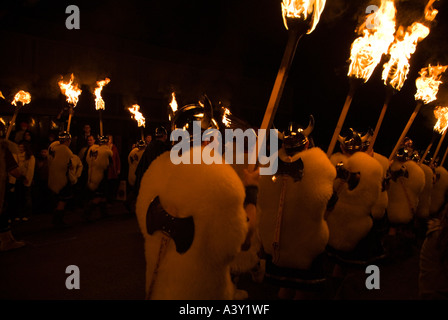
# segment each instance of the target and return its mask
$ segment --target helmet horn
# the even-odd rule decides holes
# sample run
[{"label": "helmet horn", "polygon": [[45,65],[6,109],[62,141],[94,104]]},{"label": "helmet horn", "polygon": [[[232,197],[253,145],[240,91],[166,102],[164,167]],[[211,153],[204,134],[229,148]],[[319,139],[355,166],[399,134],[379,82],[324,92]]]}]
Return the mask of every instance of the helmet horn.
[{"label": "helmet horn", "polygon": [[315,123],[314,118],[311,114],[310,117],[310,118],[308,126],[305,130],[304,128],[303,134],[307,137],[311,134],[314,128]]}]

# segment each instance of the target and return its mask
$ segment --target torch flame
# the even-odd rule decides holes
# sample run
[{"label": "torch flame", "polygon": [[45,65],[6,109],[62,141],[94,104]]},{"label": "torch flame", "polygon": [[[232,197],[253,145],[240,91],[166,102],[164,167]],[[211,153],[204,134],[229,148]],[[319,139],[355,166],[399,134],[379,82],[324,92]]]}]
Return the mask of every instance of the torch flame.
[{"label": "torch flame", "polygon": [[175,93],[176,92],[172,92],[172,99],[170,103],[171,111],[171,113],[169,115],[169,121],[171,121],[171,114],[175,114],[175,112],[176,112],[178,108],[178,104],[176,100]]},{"label": "torch flame", "polygon": [[429,21],[433,21],[438,13],[438,10],[434,9],[432,5],[436,1],[438,0],[430,0],[426,6],[424,10],[425,18],[425,19]]},{"label": "torch flame", "polygon": [[441,133],[439,134],[443,134],[448,127],[448,107],[441,107],[439,106],[434,109],[434,114],[437,119],[437,121],[434,127],[434,131]]},{"label": "torch flame", "polygon": [[380,21],[372,26],[367,26],[367,24],[363,24],[363,36],[359,37],[352,43],[350,57],[351,62],[349,67],[348,76],[359,78],[367,82],[371,76],[375,68],[380,61],[384,53],[386,53],[390,45],[394,41],[395,25],[395,19],[396,9],[393,0],[382,0],[381,5],[375,15],[375,21]]},{"label": "torch flame", "polygon": [[72,73],[71,76],[70,81],[66,83],[62,80],[58,82],[60,88],[62,93],[67,97],[67,102],[71,104],[72,104],[74,108],[78,102],[79,95],[81,94],[82,90],[78,88],[78,84],[73,84],[74,76]]},{"label": "torch flame", "polygon": [[427,104],[435,100],[436,100],[437,95],[440,84],[442,83],[441,78],[442,74],[448,67],[448,66],[432,66],[430,65],[426,68],[422,68],[419,73],[420,77],[416,79],[417,93],[416,91],[415,98],[416,100],[420,100]]},{"label": "torch flame", "polygon": [[230,118],[227,117],[231,115],[231,114],[230,110],[228,108],[224,108],[223,116],[222,117],[222,121],[226,127],[230,127],[231,123],[231,122]]},{"label": "torch flame", "polygon": [[13,101],[11,103],[15,106],[17,106],[16,102],[21,102],[23,106],[24,105],[27,104],[31,102],[31,97],[30,93],[20,90],[15,96]]},{"label": "torch flame", "polygon": [[389,50],[390,57],[388,62],[384,64],[382,76],[385,85],[389,85],[397,90],[401,89],[407,77],[410,68],[409,61],[410,57],[416,50],[417,43],[428,36],[429,32],[429,28],[420,23],[413,23],[405,33],[402,26],[398,29],[396,38]]},{"label": "torch flame", "polygon": [[176,93],[172,92],[172,99],[170,103],[170,106],[173,113],[177,112],[178,106],[176,99],[175,94]]},{"label": "torch flame", "polygon": [[4,99],[5,99],[5,98],[0,90],[0,97]]},{"label": "torch flame", "polygon": [[133,115],[132,118],[133,118],[137,121],[138,127],[142,127],[141,126],[145,127],[145,119],[140,111],[139,112],[140,106],[136,104],[135,104],[128,108],[128,109],[132,114]]},{"label": "torch flame", "polygon": [[110,79],[109,78],[105,78],[107,79],[101,81],[97,81],[97,86],[95,89],[95,97],[96,95],[95,102],[96,110],[105,110],[105,103],[102,97],[101,96],[101,92],[104,86],[108,84],[110,81]]},{"label": "torch flame", "polygon": [[307,33],[310,34],[314,30],[318,23],[322,12],[325,6],[326,0],[283,0],[281,5],[282,11],[283,21],[286,29],[288,30],[287,19],[298,19],[307,20],[309,16],[312,16],[311,21],[311,26]]}]

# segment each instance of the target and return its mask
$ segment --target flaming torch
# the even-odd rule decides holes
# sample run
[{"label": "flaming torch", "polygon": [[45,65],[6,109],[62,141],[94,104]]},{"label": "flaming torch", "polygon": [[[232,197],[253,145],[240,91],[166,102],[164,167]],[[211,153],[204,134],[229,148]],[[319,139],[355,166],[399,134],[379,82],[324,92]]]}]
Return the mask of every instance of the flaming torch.
[{"label": "flaming torch", "polygon": [[105,110],[105,103],[101,95],[101,92],[104,86],[108,84],[110,81],[109,77],[104,80],[98,81],[96,82],[97,86],[94,92],[96,97],[95,100],[95,105],[96,111],[97,109],[99,113],[100,125],[100,136],[103,136],[103,127],[102,114],[102,110]]},{"label": "flaming torch", "polygon": [[[283,91],[294,56],[300,39],[305,34],[310,34],[316,27],[319,21],[322,12],[325,6],[326,0],[282,0],[281,8],[283,20],[285,27],[288,31],[288,38],[286,46],[273,88],[268,103],[260,129],[267,130],[271,128]],[[254,169],[255,164],[249,164],[249,171]]]},{"label": "flaming torch", "polygon": [[135,104],[128,108],[132,115],[131,117],[135,119],[137,122],[139,128],[140,126],[141,130],[141,139],[144,140],[144,134],[143,129],[145,126],[145,119],[140,111],[139,112],[140,106],[136,104]]},{"label": "flaming torch", "polygon": [[172,117],[176,112],[178,108],[178,104],[175,96],[175,92],[172,92],[171,97],[172,95],[172,99],[169,105],[170,105],[169,117],[169,121],[171,121]]},{"label": "flaming torch", "polygon": [[442,135],[431,160],[430,162],[431,166],[435,160],[444,139],[446,135],[448,126],[448,107],[437,107],[434,111],[434,113],[438,119],[436,124],[434,128],[438,133]]},{"label": "flaming torch", "polygon": [[[341,130],[356,90],[358,85],[361,81],[366,82],[369,80],[374,70],[394,39],[395,27],[395,19],[396,9],[393,0],[382,0],[381,5],[378,11],[367,17],[366,23],[364,23],[357,29],[362,31],[362,36],[359,37],[352,43],[350,57],[351,62],[349,67],[348,74],[350,82],[350,87],[335,130],[327,151],[327,156],[330,157],[333,152],[336,142]],[[374,22],[380,22],[373,25],[367,25],[367,20],[371,20],[373,14],[374,16]]]},{"label": "flaming torch", "polygon": [[415,52],[418,42],[427,37],[429,33],[429,28],[420,23],[414,23],[409,27],[407,32],[404,32],[404,29],[401,25],[398,30],[394,41],[389,50],[389,60],[383,66],[382,78],[386,87],[386,97],[371,141],[369,146],[368,151],[372,150],[391,98],[396,91],[400,91],[407,77],[410,68],[409,61],[411,55]]},{"label": "flaming torch", "polygon": [[[7,132],[6,135],[6,139],[8,139],[15,121],[20,109],[26,104],[29,104],[31,101],[31,97],[30,93],[20,90],[21,91],[17,92],[12,102],[10,103],[15,106],[16,106],[13,116],[8,126]],[[21,103],[21,105],[17,105],[17,101]]]},{"label": "flaming torch", "polygon": [[72,73],[70,79],[66,84],[62,79],[58,82],[61,92],[65,95],[67,99],[66,99],[70,106],[69,117],[68,121],[67,130],[65,131],[69,132],[70,130],[71,121],[74,111],[79,99],[79,95],[81,94],[82,90],[78,88],[78,84],[73,83],[74,79],[74,75]]},{"label": "flaming torch", "polygon": [[[448,127],[448,107],[441,107],[439,106],[434,109],[434,114],[437,120],[436,123],[433,128],[434,134],[430,143],[426,149],[420,161],[420,163],[424,161],[436,138],[436,136],[442,134],[442,137],[437,148],[437,154],[442,141],[443,141],[446,131]],[[433,158],[435,158],[436,154],[435,152]]]},{"label": "flaming torch", "polygon": [[448,66],[433,66],[429,65],[428,67],[422,68],[420,72],[419,71],[420,77],[416,79],[416,83],[417,91],[415,95],[415,99],[417,100],[417,104],[414,110],[394,148],[392,152],[389,157],[390,162],[391,161],[411,126],[422,105],[427,104],[435,100],[439,89],[440,84],[442,83],[441,79],[442,73],[446,70]]},{"label": "flaming torch", "polygon": [[231,118],[230,120],[231,113],[229,109],[225,107],[223,109],[222,122],[225,126],[226,127],[230,127],[231,123]]}]

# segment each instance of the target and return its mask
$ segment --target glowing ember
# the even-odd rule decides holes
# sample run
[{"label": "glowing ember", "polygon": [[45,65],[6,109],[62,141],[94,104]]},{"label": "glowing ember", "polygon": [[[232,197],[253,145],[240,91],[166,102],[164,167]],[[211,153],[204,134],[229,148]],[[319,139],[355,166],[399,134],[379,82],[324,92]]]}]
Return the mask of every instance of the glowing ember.
[{"label": "glowing ember", "polygon": [[429,28],[420,23],[413,23],[405,34],[403,27],[398,28],[396,39],[389,49],[390,58],[388,62],[384,64],[382,76],[385,85],[390,85],[397,90],[401,89],[407,77],[410,68],[409,61],[410,57],[415,51],[418,42],[428,36],[429,32]]},{"label": "glowing ember", "polygon": [[419,73],[420,77],[416,79],[417,91],[415,95],[415,99],[423,101],[426,104],[436,100],[439,87],[442,82],[441,80],[442,73],[446,70],[448,66],[432,66],[430,65],[426,68],[422,68]]},{"label": "glowing ember", "polygon": [[429,21],[433,21],[438,13],[438,10],[434,9],[432,5],[436,1],[438,0],[430,0],[426,6],[424,11],[425,15],[425,19]]},{"label": "glowing ember", "polygon": [[222,117],[222,121],[226,127],[230,127],[231,121],[231,120],[227,117],[231,115],[231,113],[229,109],[228,108],[224,108],[223,116]]},{"label": "glowing ember", "polygon": [[306,20],[311,16],[311,26],[307,33],[310,34],[315,28],[319,21],[322,12],[325,6],[326,0],[283,0],[281,5],[282,7],[282,11],[283,21],[286,29],[288,30],[287,19],[295,19]]},{"label": "glowing ember", "polygon": [[20,90],[15,96],[13,101],[11,103],[15,106],[17,106],[16,102],[21,102],[23,106],[24,105],[27,104],[31,102],[31,96],[29,93],[22,90]]},{"label": "glowing ember", "polygon": [[72,73],[71,76],[70,81],[66,83],[62,80],[58,82],[59,88],[60,86],[61,91],[67,98],[67,102],[71,104],[72,104],[74,108],[78,102],[79,96],[81,94],[82,90],[78,88],[78,84],[73,84],[74,79],[74,75]]},{"label": "glowing ember", "polygon": [[444,133],[448,126],[448,107],[439,107],[441,106],[434,108],[434,114],[437,120],[437,121],[434,127],[434,131],[436,131],[442,134]]},{"label": "glowing ember", "polygon": [[382,55],[386,53],[390,45],[394,41],[395,25],[395,19],[396,9],[393,0],[381,0],[381,6],[375,14],[375,21],[379,22],[368,28],[366,23],[361,26],[363,36],[358,37],[353,43],[351,47],[350,61],[351,61],[349,68],[348,75],[356,78],[363,79],[366,83],[371,76],[377,64],[381,61]]},{"label": "glowing ember", "polygon": [[4,99],[5,99],[5,98],[0,90],[0,97]]},{"label": "glowing ember", "polygon": [[102,97],[101,96],[101,92],[104,86],[108,84],[110,81],[110,79],[109,78],[105,78],[107,79],[101,81],[97,81],[97,86],[95,89],[95,97],[96,95],[95,102],[96,110],[105,110],[105,103]]},{"label": "glowing ember", "polygon": [[139,112],[140,106],[136,104],[135,104],[128,108],[128,109],[131,113],[133,118],[137,121],[138,127],[142,127],[141,126],[145,127],[145,119],[140,111]]}]

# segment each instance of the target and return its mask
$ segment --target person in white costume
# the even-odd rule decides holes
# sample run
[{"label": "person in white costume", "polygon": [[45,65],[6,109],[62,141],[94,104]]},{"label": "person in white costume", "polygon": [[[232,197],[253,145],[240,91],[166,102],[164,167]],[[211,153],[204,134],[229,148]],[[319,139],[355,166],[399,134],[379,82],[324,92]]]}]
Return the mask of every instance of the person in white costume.
[{"label": "person in white costume", "polygon": [[86,159],[88,167],[87,188],[90,193],[90,199],[86,205],[84,213],[84,220],[90,220],[96,208],[99,208],[101,216],[105,218],[108,214],[107,209],[107,195],[108,190],[107,175],[109,166],[112,161],[112,151],[108,145],[109,136],[99,136],[98,141],[99,145],[93,144],[89,150]]},{"label": "person in white costume", "polygon": [[135,173],[138,165],[147,146],[144,140],[139,140],[135,145],[128,155],[127,160],[128,158],[128,180],[127,178],[128,186],[128,190],[125,204],[127,208],[130,213],[135,213],[135,204],[137,193],[135,189],[136,177]]},{"label": "person in white costume", "polygon": [[81,174],[82,170],[82,164],[78,156],[74,155],[69,147],[72,141],[71,136],[68,132],[62,132],[59,136],[59,140],[52,143],[48,148],[49,152],[48,161],[49,159],[49,169],[48,186],[55,196],[57,203],[54,211],[53,222],[54,226],[61,226],[65,225],[64,216],[66,205],[69,200],[73,198],[73,188]]},{"label": "person in white costume", "polygon": [[338,200],[333,209],[327,212],[327,220],[330,232],[329,244],[327,250],[330,257],[334,258],[335,264],[334,274],[346,273],[348,269],[358,266],[363,266],[383,258],[384,252],[381,241],[376,232],[372,230],[374,219],[372,214],[377,207],[383,187],[384,170],[380,162],[365,152],[368,147],[369,133],[363,135],[355,130],[351,129],[345,137],[339,136],[339,140],[341,151],[331,155],[330,160],[337,169],[337,177],[334,182],[334,187]]},{"label": "person in white costume", "polygon": [[[235,287],[231,279],[230,267],[235,257],[241,250],[248,237],[249,226],[247,208],[256,204],[256,197],[252,194],[245,210],[245,187],[233,168],[227,164],[206,164],[202,162],[198,164],[173,164],[170,158],[171,151],[167,151],[155,159],[143,175],[136,204],[136,213],[139,226],[144,239],[146,266],[146,299],[157,300],[227,300],[235,299]],[[211,102],[205,98],[200,104],[187,105],[177,111],[172,120],[172,129],[191,130],[193,121],[201,121],[202,132],[211,128],[217,128],[211,112]],[[191,160],[195,152],[204,150],[207,142],[183,151],[183,155]],[[189,134],[192,141],[202,138]]]},{"label": "person in white costume", "polygon": [[319,147],[310,148],[310,135],[314,127],[314,119],[312,116],[308,126],[304,128],[294,123],[290,123],[286,130],[279,136],[283,143],[278,153],[278,172],[272,176],[260,176],[259,205],[259,231],[266,262],[265,280],[280,287],[278,294],[280,299],[298,299],[313,297],[322,293],[326,282],[325,265],[326,257],[325,250],[330,236],[328,226],[324,216],[329,202],[333,194],[333,182],[336,177],[336,171],[326,155]]}]

